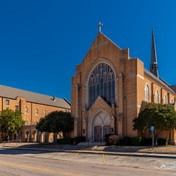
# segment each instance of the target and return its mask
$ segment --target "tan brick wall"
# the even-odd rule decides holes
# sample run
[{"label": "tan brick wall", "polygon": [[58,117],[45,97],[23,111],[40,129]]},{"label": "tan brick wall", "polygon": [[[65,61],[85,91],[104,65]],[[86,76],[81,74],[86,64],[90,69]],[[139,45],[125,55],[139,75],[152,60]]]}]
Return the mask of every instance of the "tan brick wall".
[{"label": "tan brick wall", "polygon": [[[93,43],[81,64],[76,66],[76,75],[72,79],[71,103],[72,109],[71,113],[74,117],[78,115],[78,120],[75,124],[75,135],[82,135],[81,128],[86,128],[88,127],[85,122],[83,124],[83,118],[87,118],[87,122],[92,117],[92,113],[99,109],[104,109],[111,117],[113,113],[112,107],[108,107],[105,102],[101,99],[97,100],[91,108],[87,110],[88,98],[88,80],[91,73],[94,68],[100,63],[105,63],[109,65],[113,70],[116,76],[115,81],[116,81],[115,112],[115,127],[118,133],[121,137],[126,136],[136,136],[138,131],[133,131],[133,125],[132,121],[138,114],[141,109],[142,102],[145,101],[145,85],[148,84],[150,92],[150,102],[155,102],[155,94],[158,89],[159,93],[160,102],[163,103],[163,99],[165,94],[169,97],[169,102],[175,99],[175,95],[164,86],[158,82],[153,78],[146,76],[143,62],[137,58],[130,59],[129,53],[129,49],[122,50],[116,45],[107,39],[103,34],[99,34]],[[174,137],[171,138],[176,138],[175,133],[172,133]],[[79,88],[76,89],[77,84]],[[78,93],[75,92],[78,91]]]},{"label": "tan brick wall", "polygon": [[[15,106],[18,106],[20,111],[21,111],[23,119],[28,122],[27,125],[36,124],[40,119],[40,118],[44,117],[44,110],[46,110],[46,114],[47,114],[53,111],[66,111],[66,109],[62,108],[49,106],[41,104],[31,103],[33,102],[27,102],[25,97],[17,97],[16,99],[4,98],[0,97],[0,111],[4,110],[8,108],[14,110],[15,110]],[[6,100],[9,100],[10,102],[10,104],[8,105],[6,105]],[[25,112],[25,107],[29,108],[28,109],[28,113]],[[35,109],[38,109],[38,116],[35,112]]]}]

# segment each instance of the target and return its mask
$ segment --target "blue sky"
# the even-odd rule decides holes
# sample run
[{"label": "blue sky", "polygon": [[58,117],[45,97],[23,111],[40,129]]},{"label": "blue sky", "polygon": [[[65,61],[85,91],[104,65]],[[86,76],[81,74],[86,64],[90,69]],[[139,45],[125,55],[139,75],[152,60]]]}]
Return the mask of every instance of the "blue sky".
[{"label": "blue sky", "polygon": [[103,23],[102,32],[118,45],[121,49],[130,48],[130,57],[139,57],[145,64],[145,68],[149,69],[150,63],[151,39],[151,34],[152,28],[154,28],[160,77],[171,85],[176,84],[176,75],[175,71],[176,63],[176,58],[175,54],[176,50],[176,0],[32,0],[28,1],[20,0],[7,0],[5,1],[0,1],[0,47],[1,73],[0,84],[62,98],[64,97],[70,100],[71,82],[71,78],[75,73],[76,65],[81,63],[98,33],[97,25],[99,21]]}]

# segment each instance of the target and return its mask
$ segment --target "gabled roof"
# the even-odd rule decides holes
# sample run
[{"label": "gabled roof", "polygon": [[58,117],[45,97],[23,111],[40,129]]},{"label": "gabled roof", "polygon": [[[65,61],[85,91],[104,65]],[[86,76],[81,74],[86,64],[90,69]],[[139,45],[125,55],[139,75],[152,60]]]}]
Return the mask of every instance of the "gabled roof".
[{"label": "gabled roof", "polygon": [[153,79],[158,83],[162,85],[164,88],[171,92],[175,95],[176,95],[176,92],[173,91],[169,85],[170,84],[167,84],[163,79],[159,78],[158,78],[149,71],[146,69],[144,69],[144,74],[145,74],[149,77]]},{"label": "gabled roof", "polygon": [[19,89],[6,86],[2,85],[0,85],[0,97],[2,97],[12,99],[16,99],[18,96],[26,98],[26,101],[29,102],[40,104],[42,104],[56,107],[60,107],[70,109],[70,104],[66,99],[58,98],[50,96],[37,93],[32,92]]},{"label": "gabled roof", "polygon": [[175,93],[176,91],[176,85],[173,85],[169,87],[172,89]]},{"label": "gabled roof", "polygon": [[102,34],[106,39],[107,37],[107,41],[108,40],[117,47],[121,50],[122,50],[118,45],[111,40],[111,39],[101,32],[99,33]]},{"label": "gabled roof", "polygon": [[100,38],[98,37],[103,36],[105,39],[106,37],[106,41],[107,40],[114,45],[119,49],[122,50],[122,49],[109,38],[104,34],[101,32],[99,32],[97,36],[91,46],[90,49],[94,48],[95,40],[96,42],[97,38]]}]

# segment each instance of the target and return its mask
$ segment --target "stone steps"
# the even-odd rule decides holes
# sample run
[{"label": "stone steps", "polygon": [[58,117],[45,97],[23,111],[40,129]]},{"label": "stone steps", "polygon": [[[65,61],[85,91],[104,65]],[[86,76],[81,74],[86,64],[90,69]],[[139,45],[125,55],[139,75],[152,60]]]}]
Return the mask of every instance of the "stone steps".
[{"label": "stone steps", "polygon": [[106,145],[106,142],[81,142],[76,145],[80,146],[102,146]]}]

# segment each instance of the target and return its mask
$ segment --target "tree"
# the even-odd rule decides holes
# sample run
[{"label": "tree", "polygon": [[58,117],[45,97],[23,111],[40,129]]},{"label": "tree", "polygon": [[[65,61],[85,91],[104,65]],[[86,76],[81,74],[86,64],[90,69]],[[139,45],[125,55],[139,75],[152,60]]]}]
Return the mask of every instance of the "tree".
[{"label": "tree", "polygon": [[21,115],[20,111],[17,110],[15,111],[12,110],[7,108],[6,110],[2,110],[0,113],[0,129],[3,135],[4,134],[8,133],[8,135],[12,134],[17,133],[17,131],[21,128],[24,123],[24,121]]},{"label": "tree", "polygon": [[68,133],[69,132],[73,130],[74,126],[74,121],[69,112],[57,111],[53,111],[43,118],[42,117],[38,123],[37,122],[36,129],[37,129],[42,132],[52,132],[54,133],[63,132],[63,133],[65,137]]},{"label": "tree", "polygon": [[133,124],[134,130],[138,130],[142,131],[149,130],[151,126],[154,126],[154,133],[156,141],[156,146],[157,144],[157,140],[159,136],[162,131],[166,131],[176,127],[176,111],[175,111],[173,106],[168,104],[162,104],[148,103],[143,110],[139,113],[138,117],[133,120]]}]

